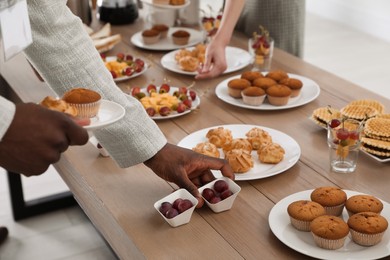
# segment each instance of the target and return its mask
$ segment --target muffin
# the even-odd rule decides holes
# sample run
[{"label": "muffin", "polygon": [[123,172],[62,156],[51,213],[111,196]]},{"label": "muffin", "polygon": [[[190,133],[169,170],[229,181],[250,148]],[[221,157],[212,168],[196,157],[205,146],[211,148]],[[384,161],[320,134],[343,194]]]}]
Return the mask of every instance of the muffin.
[{"label": "muffin", "polygon": [[172,39],[174,44],[179,45],[184,45],[188,44],[190,37],[190,33],[184,30],[178,30],[173,33],[172,34]]},{"label": "muffin", "polygon": [[160,38],[162,39],[167,37],[167,35],[169,28],[167,25],[163,24],[156,24],[150,29],[160,32]]},{"label": "muffin", "polygon": [[297,230],[309,232],[310,230],[310,225],[311,221],[318,217],[326,214],[324,207],[317,203],[312,201],[306,200],[298,200],[300,201],[295,201],[289,204],[287,211],[290,218],[291,223]]},{"label": "muffin", "polygon": [[264,77],[262,73],[258,71],[246,71],[241,74],[241,78],[245,79],[251,82],[252,84],[254,80],[258,78],[262,78]]},{"label": "muffin", "polygon": [[225,158],[235,173],[245,173],[247,172],[253,167],[254,163],[252,158],[251,153],[243,149],[234,149],[229,151],[225,154]]},{"label": "muffin", "polygon": [[347,223],[341,218],[336,216],[330,215],[323,215],[314,219],[310,224],[310,230],[315,242],[318,247],[331,250],[342,248],[349,233],[349,228]]},{"label": "muffin", "polygon": [[171,0],[153,0],[152,3],[154,4],[169,5],[170,1]]},{"label": "muffin", "polygon": [[292,78],[284,78],[286,79],[282,79],[279,83],[287,86],[292,90],[291,97],[295,97],[299,96],[300,93],[303,86],[303,82],[298,79]]},{"label": "muffin", "polygon": [[275,143],[268,143],[266,144],[261,146],[261,148],[257,150],[258,157],[260,161],[260,162],[270,164],[276,164],[283,160],[285,152],[285,151],[279,144]]},{"label": "muffin", "polygon": [[266,92],[268,100],[271,105],[278,106],[282,106],[287,104],[291,95],[292,92],[290,88],[284,85],[275,85],[268,88],[267,88]]},{"label": "muffin", "polygon": [[248,80],[240,78],[236,78],[238,79],[233,79],[228,82],[228,94],[234,98],[241,98],[241,91],[248,87],[250,87],[251,83]]},{"label": "muffin", "polygon": [[185,0],[170,0],[169,3],[171,5],[183,5],[185,2]]},{"label": "muffin", "polygon": [[144,30],[142,33],[142,38],[144,43],[147,44],[154,44],[158,42],[160,38],[160,34],[161,35],[159,31],[151,29],[147,30]]},{"label": "muffin", "polygon": [[254,80],[253,81],[253,86],[259,87],[265,90],[266,90],[270,87],[274,85],[277,85],[277,82],[275,80],[268,78],[263,77],[261,78],[257,78]]},{"label": "muffin", "polygon": [[101,99],[101,95],[93,90],[82,88],[74,88],[63,95],[62,99],[66,102],[71,106],[75,107],[78,112],[77,117],[84,118],[90,118],[95,117],[98,113],[100,107]]},{"label": "muffin", "polygon": [[281,70],[273,70],[275,71],[271,71],[266,74],[266,77],[270,78],[276,81],[276,82],[280,82],[280,81],[289,77],[287,73],[285,71]]},{"label": "muffin", "polygon": [[260,88],[256,87],[248,87],[241,91],[241,95],[244,103],[249,105],[256,106],[262,105],[264,101],[266,96],[264,90]]},{"label": "muffin", "polygon": [[352,240],[356,243],[363,246],[372,246],[380,242],[388,226],[388,221],[384,217],[377,213],[371,212],[361,212],[351,216],[348,220],[348,225],[350,229]]},{"label": "muffin", "polygon": [[272,138],[270,134],[266,131],[258,127],[255,127],[251,129],[246,133],[246,136],[249,142],[251,143],[252,147],[253,150],[257,150],[261,148],[264,145],[270,143],[272,143]]},{"label": "muffin", "polygon": [[342,214],[347,197],[346,193],[341,189],[337,187],[321,187],[314,189],[310,196],[312,201],[316,202],[322,205],[325,209],[328,215],[339,216]]},{"label": "muffin", "polygon": [[347,199],[345,206],[350,217],[351,216],[360,212],[372,212],[380,214],[383,209],[383,204],[380,200],[373,196],[369,195],[356,195]]},{"label": "muffin", "polygon": [[203,143],[198,143],[192,150],[198,153],[199,153],[212,157],[219,158],[220,156],[220,154],[218,148],[213,144],[209,142],[201,142]]}]

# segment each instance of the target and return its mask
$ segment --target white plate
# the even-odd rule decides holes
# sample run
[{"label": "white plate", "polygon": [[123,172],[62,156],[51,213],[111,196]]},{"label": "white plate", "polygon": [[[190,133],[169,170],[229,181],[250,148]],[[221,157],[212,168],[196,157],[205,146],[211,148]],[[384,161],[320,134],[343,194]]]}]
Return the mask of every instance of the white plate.
[{"label": "white plate", "polygon": [[[390,255],[390,233],[388,229],[383,238],[379,244],[369,247],[364,247],[352,242],[349,236],[346,240],[345,244],[342,248],[335,250],[328,250],[317,247],[310,232],[304,232],[296,230],[290,223],[290,220],[287,211],[288,205],[294,201],[303,199],[310,200],[310,195],[313,190],[307,190],[293,194],[279,201],[272,209],[269,215],[269,224],[272,231],[277,238],[286,245],[295,250],[303,254],[313,257],[323,259],[341,260],[350,259],[378,259]],[[381,214],[389,220],[390,220],[390,204],[383,201],[384,208]],[[348,197],[359,194],[359,192],[345,190]],[[343,218],[346,222],[349,216],[344,208]]]},{"label": "white plate", "polygon": [[[233,138],[246,138],[245,134],[251,129],[255,127],[258,127],[266,131],[271,135],[273,142],[280,144],[285,149],[285,155],[283,160],[277,164],[266,164],[260,163],[256,151],[252,151],[252,156],[254,163],[254,167],[248,172],[241,174],[235,174],[235,181],[261,179],[276,175],[285,171],[293,166],[299,160],[301,152],[300,146],[298,144],[294,139],[282,132],[267,127],[252,125],[236,124],[238,125],[220,125],[223,127],[231,130]],[[191,149],[199,143],[207,141],[206,135],[209,130],[221,126],[212,127],[200,130],[189,135],[180,141],[177,146],[179,146]],[[218,171],[213,171],[214,176],[218,178],[223,175]],[[223,153],[220,148],[221,159],[223,157]]]},{"label": "white plate", "polygon": [[[197,92],[196,99],[192,101],[192,108],[183,112],[184,113],[179,113],[175,111],[172,111],[169,115],[165,116],[163,116],[156,114],[157,115],[150,117],[155,120],[159,120],[170,119],[182,116],[187,114],[196,109],[200,104],[200,99]],[[180,88],[177,87],[172,87],[171,85],[169,93],[172,95],[174,95],[172,94]],[[146,88],[142,88],[141,91],[147,95],[148,95],[147,92]],[[157,88],[158,90],[158,87]]]},{"label": "white plate", "polygon": [[[228,46],[226,49],[227,69],[222,73],[225,74],[230,73],[241,69],[245,67],[251,63],[252,56],[245,50],[238,48]],[[175,55],[181,50],[176,50],[166,54],[162,57],[161,62],[162,66],[167,69],[174,72],[187,75],[197,75],[197,72],[191,72],[182,70],[175,59]],[[191,50],[192,48],[188,48]]]},{"label": "white plate", "polygon": [[[146,72],[146,71],[149,67],[149,63],[148,65],[143,59],[144,63],[144,66],[141,72],[135,72],[130,76],[125,76],[114,78],[114,81],[117,82],[124,81],[129,79],[134,78],[141,75]],[[107,62],[116,60],[118,58],[115,56],[109,56],[105,58]]]},{"label": "white plate", "polygon": [[217,96],[222,100],[232,105],[244,108],[252,109],[257,110],[278,110],[287,109],[304,105],[312,101],[318,97],[320,93],[320,88],[318,84],[312,80],[305,77],[293,74],[288,74],[290,77],[298,79],[302,81],[303,85],[300,95],[296,97],[290,99],[287,105],[281,106],[274,106],[268,103],[267,98],[261,106],[255,106],[249,105],[244,103],[242,99],[238,99],[231,97],[228,93],[228,89],[227,85],[229,81],[235,78],[240,78],[241,75],[234,76],[225,80],[218,84],[215,91]]},{"label": "white plate", "polygon": [[190,0],[186,0],[184,4],[180,5],[169,5],[159,4],[155,4],[154,5],[153,0],[140,0],[144,3],[151,6],[163,9],[181,9],[189,5],[190,4]]},{"label": "white plate", "polygon": [[106,100],[102,100],[100,106],[98,114],[96,117],[91,119],[91,124],[83,127],[88,130],[93,130],[98,129],[111,124],[121,119],[125,114],[125,109],[120,105],[114,102]]},{"label": "white plate", "polygon": [[[189,47],[199,43],[203,41],[205,36],[203,31],[200,31],[189,28],[175,27],[171,27],[168,31],[167,38],[162,39],[157,42],[158,43],[152,44],[144,44],[142,37],[142,31],[138,32],[131,37],[131,42],[137,47],[149,50],[167,51],[172,50]],[[177,30],[185,30],[190,33],[190,38],[188,44],[184,45],[178,45],[174,44],[170,35]]]}]

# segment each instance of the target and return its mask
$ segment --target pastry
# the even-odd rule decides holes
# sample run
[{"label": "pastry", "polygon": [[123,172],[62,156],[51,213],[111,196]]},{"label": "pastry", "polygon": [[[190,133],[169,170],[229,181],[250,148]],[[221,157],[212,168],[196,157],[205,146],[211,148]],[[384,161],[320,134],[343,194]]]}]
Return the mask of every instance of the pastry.
[{"label": "pastry", "polygon": [[371,154],[378,155],[376,156],[383,157],[390,157],[390,141],[386,141],[375,139],[365,137],[361,137],[361,149]]},{"label": "pastry", "polygon": [[252,84],[254,80],[258,78],[262,78],[264,77],[262,73],[257,71],[246,71],[241,74],[241,78],[245,79],[251,82]]},{"label": "pastry", "polygon": [[206,135],[206,138],[208,138],[209,142],[214,144],[215,145],[219,148],[221,148],[226,144],[229,142],[231,142],[233,138],[232,135],[231,130],[227,129],[226,129],[223,127],[216,127],[218,128],[210,129]]},{"label": "pastry", "polygon": [[352,101],[348,104],[353,105],[360,105],[369,106],[377,110],[379,114],[384,112],[384,105],[378,101],[369,99],[360,99],[362,100],[358,100]]},{"label": "pastry", "polygon": [[185,71],[193,72],[197,70],[199,67],[200,63],[198,59],[190,56],[186,56],[181,58],[180,58],[178,62],[181,69]]},{"label": "pastry", "polygon": [[256,106],[262,105],[264,101],[266,96],[265,92],[262,88],[254,87],[248,87],[241,91],[241,95],[244,103],[249,105]]},{"label": "pastry", "polygon": [[260,128],[256,127],[254,127],[246,133],[246,136],[249,142],[251,143],[252,147],[253,150],[257,150],[260,149],[261,146],[272,142],[272,138],[268,132]]},{"label": "pastry", "polygon": [[341,114],[339,110],[331,107],[321,107],[314,110],[310,118],[318,125],[319,125],[322,127],[327,128],[329,122],[333,119],[337,119],[341,118]]},{"label": "pastry", "polygon": [[360,121],[369,119],[370,118],[374,117],[379,114],[378,110],[370,106],[365,105],[361,105],[349,104],[341,109],[340,111],[342,115],[348,118],[355,119]]},{"label": "pastry", "polygon": [[234,98],[241,98],[241,91],[250,86],[252,84],[248,80],[240,78],[235,78],[237,79],[233,79],[228,82],[228,94]]},{"label": "pastry", "polygon": [[220,154],[218,148],[213,144],[209,142],[207,142],[197,143],[196,147],[192,148],[193,151],[209,156],[217,158],[221,157],[220,156]]},{"label": "pastry", "polygon": [[337,187],[321,187],[314,189],[310,196],[311,200],[316,202],[322,205],[325,209],[328,215],[340,216],[342,213],[347,197],[346,193],[341,189]]},{"label": "pastry", "polygon": [[269,144],[262,145],[257,151],[257,152],[260,162],[265,163],[272,164],[276,164],[283,160],[285,152],[285,151],[279,144],[275,143],[267,143]]},{"label": "pastry", "polygon": [[100,107],[101,99],[101,95],[95,91],[89,89],[81,88],[75,88],[69,91],[68,91],[63,95],[62,99],[68,103],[69,105],[74,107],[77,109],[78,113],[77,117],[84,118],[90,118],[95,117],[98,113]]},{"label": "pastry", "polygon": [[363,246],[372,246],[377,244],[381,241],[384,234],[388,227],[388,222],[386,218],[377,213],[369,212],[363,212],[352,215],[348,220],[348,225],[350,229],[352,240],[356,243]]},{"label": "pastry", "polygon": [[184,30],[178,30],[173,33],[172,34],[172,39],[174,44],[179,45],[184,45],[188,44],[190,37],[190,33]]},{"label": "pastry", "polygon": [[167,37],[167,35],[169,28],[167,25],[163,24],[156,24],[150,29],[160,32],[160,38],[162,39]]},{"label": "pastry", "polygon": [[65,113],[74,117],[76,117],[78,113],[77,109],[75,107],[71,106],[65,101],[61,99],[55,98],[50,96],[46,96],[40,103],[40,105],[41,105],[52,110]]},{"label": "pastry", "polygon": [[276,81],[276,82],[280,82],[280,81],[289,77],[287,73],[285,71],[281,70],[273,70],[275,71],[271,71],[266,74],[266,77],[270,78]]},{"label": "pastry", "polygon": [[284,85],[275,85],[266,89],[266,92],[268,100],[271,105],[278,106],[282,106],[287,104],[291,95],[292,92],[290,88]]},{"label": "pastry", "polygon": [[151,29],[147,29],[149,30],[144,30],[141,35],[142,35],[142,37],[144,44],[148,45],[150,44],[154,44],[158,42],[160,38],[161,33],[159,31]]},{"label": "pastry", "polygon": [[247,151],[242,149],[234,149],[229,151],[225,154],[225,158],[235,173],[244,173],[248,171],[253,167],[254,163],[250,152]]},{"label": "pastry", "polygon": [[279,83],[287,86],[292,90],[291,97],[295,97],[299,96],[300,93],[303,86],[303,84],[301,80],[293,78],[287,78],[280,80],[280,82]]},{"label": "pastry", "polygon": [[250,152],[252,151],[252,147],[250,143],[247,139],[243,138],[234,138],[233,140],[227,143],[222,147],[225,154],[229,151],[233,150],[234,149],[242,149],[247,151]]},{"label": "pastry", "polygon": [[371,118],[366,121],[364,129],[364,134],[368,137],[374,139],[382,140],[386,141],[390,141],[390,119],[382,118]]},{"label": "pastry", "polygon": [[300,200],[292,202],[288,205],[287,212],[290,218],[291,223],[297,230],[309,232],[310,230],[310,225],[311,221],[318,217],[326,214],[325,208],[319,204],[315,202],[308,200]]},{"label": "pastry", "polygon": [[270,87],[277,84],[278,83],[274,80],[270,78],[261,77],[259,78],[255,78],[257,79],[253,80],[253,86],[259,87],[265,90]]},{"label": "pastry", "polygon": [[314,239],[315,243],[318,247],[330,250],[334,250],[343,247],[346,239],[349,233],[349,227],[347,223],[341,218],[336,216],[330,215],[323,215],[315,218],[310,224],[310,230]]},{"label": "pastry", "polygon": [[355,195],[349,198],[348,198],[345,204],[345,208],[346,208],[349,215],[350,216],[357,213],[362,212],[372,212],[380,214],[383,209],[383,204],[380,200],[373,196],[369,195]]}]

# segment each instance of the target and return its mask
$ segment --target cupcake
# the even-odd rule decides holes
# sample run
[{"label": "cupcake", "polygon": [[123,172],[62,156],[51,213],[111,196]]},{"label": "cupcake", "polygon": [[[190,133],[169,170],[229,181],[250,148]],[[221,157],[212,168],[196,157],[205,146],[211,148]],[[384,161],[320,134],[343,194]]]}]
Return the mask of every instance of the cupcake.
[{"label": "cupcake", "polygon": [[300,201],[295,201],[290,204],[287,209],[288,214],[290,218],[291,223],[297,230],[310,232],[310,225],[311,221],[318,217],[326,214],[324,207],[317,203],[312,201],[306,200],[298,200]]},{"label": "cupcake", "polygon": [[167,36],[167,32],[168,34],[169,27],[164,24],[158,24],[154,25],[151,29],[160,32],[160,36],[161,40],[162,38],[166,38]]},{"label": "cupcake", "polygon": [[258,71],[246,71],[241,74],[241,78],[246,79],[252,83],[253,83],[254,80],[258,78],[262,78],[264,77],[262,73]]},{"label": "cupcake", "polygon": [[276,106],[282,106],[287,104],[291,95],[292,92],[290,88],[284,85],[276,85],[269,87],[266,91],[267,97],[270,104]]},{"label": "cupcake", "polygon": [[172,39],[174,44],[179,45],[184,45],[188,44],[190,37],[190,33],[184,30],[178,30],[173,33],[172,34]]},{"label": "cupcake", "polygon": [[98,113],[101,101],[101,95],[93,90],[82,88],[76,88],[67,92],[63,95],[62,99],[66,102],[71,106],[75,107],[78,112],[77,117],[84,118],[90,118],[95,117]]},{"label": "cupcake", "polygon": [[318,247],[331,250],[342,248],[349,233],[349,227],[347,223],[341,218],[336,216],[330,215],[324,215],[316,218],[310,223],[310,230],[315,242]]},{"label": "cupcake", "polygon": [[148,29],[150,30],[144,30],[142,33],[142,38],[144,43],[147,44],[153,44],[158,42],[160,38],[160,34],[161,35],[159,31],[152,29]]},{"label": "cupcake", "polygon": [[311,200],[316,202],[322,205],[325,209],[328,215],[340,216],[342,213],[347,197],[346,193],[341,189],[337,187],[319,187],[314,190],[311,194]]},{"label": "cupcake", "polygon": [[280,84],[286,85],[287,86],[292,90],[291,97],[295,97],[299,96],[300,93],[303,86],[303,82],[298,79],[292,78],[285,78],[280,81]]},{"label": "cupcake", "polygon": [[388,221],[384,217],[377,213],[371,212],[361,212],[351,216],[348,220],[348,225],[350,229],[352,240],[356,243],[363,246],[372,246],[380,242],[388,226]]},{"label": "cupcake", "polygon": [[233,97],[236,98],[241,98],[241,91],[250,86],[251,83],[248,80],[244,79],[238,78],[237,79],[233,79],[228,82],[228,94]]},{"label": "cupcake", "polygon": [[265,92],[263,89],[256,87],[248,87],[241,91],[241,95],[243,99],[243,102],[246,104],[254,106],[258,106],[262,104],[264,102],[265,96],[266,98]]},{"label": "cupcake", "polygon": [[281,70],[275,70],[268,72],[266,75],[266,77],[270,78],[276,81],[276,82],[280,82],[280,81],[289,77],[287,73],[285,71]]},{"label": "cupcake", "polygon": [[345,206],[350,217],[351,216],[360,212],[372,212],[380,214],[383,209],[383,204],[380,200],[373,196],[369,195],[356,195],[347,199]]},{"label": "cupcake", "polygon": [[265,91],[270,87],[274,85],[277,85],[277,82],[274,80],[269,78],[261,77],[259,78],[255,78],[257,79],[253,80],[253,86],[259,87],[265,90]]}]

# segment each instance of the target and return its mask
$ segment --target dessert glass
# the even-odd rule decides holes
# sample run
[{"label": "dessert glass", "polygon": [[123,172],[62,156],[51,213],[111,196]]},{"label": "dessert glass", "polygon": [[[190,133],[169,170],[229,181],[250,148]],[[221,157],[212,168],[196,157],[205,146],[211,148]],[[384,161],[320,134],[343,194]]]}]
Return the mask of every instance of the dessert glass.
[{"label": "dessert glass", "polygon": [[251,38],[248,41],[248,50],[249,52],[252,56],[253,62],[253,66],[252,70],[257,71],[265,72],[270,71],[273,53],[274,45],[274,41],[270,36],[266,42],[258,43],[256,44],[257,39]]}]

